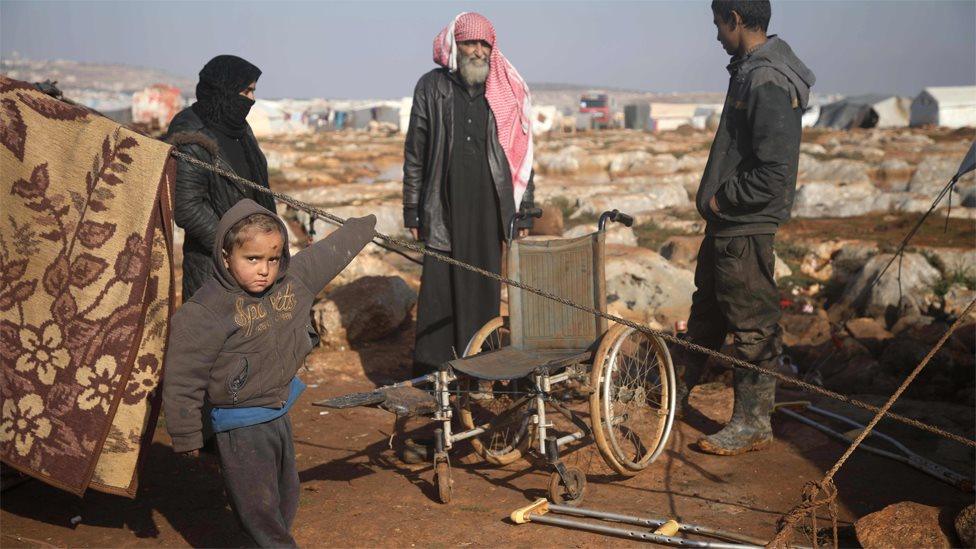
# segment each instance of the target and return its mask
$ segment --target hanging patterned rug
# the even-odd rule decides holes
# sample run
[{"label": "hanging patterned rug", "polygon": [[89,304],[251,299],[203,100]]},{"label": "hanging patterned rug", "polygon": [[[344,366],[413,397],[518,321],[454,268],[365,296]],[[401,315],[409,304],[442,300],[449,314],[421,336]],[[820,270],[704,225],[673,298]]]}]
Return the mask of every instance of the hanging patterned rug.
[{"label": "hanging patterned rug", "polygon": [[170,191],[176,167],[167,145],[129,130],[93,112],[43,95],[28,84],[0,76],[0,374],[0,408],[0,456],[5,464],[48,483],[80,495],[89,487],[114,494],[135,496],[139,460],[151,441],[159,406],[159,376],[173,301]]}]

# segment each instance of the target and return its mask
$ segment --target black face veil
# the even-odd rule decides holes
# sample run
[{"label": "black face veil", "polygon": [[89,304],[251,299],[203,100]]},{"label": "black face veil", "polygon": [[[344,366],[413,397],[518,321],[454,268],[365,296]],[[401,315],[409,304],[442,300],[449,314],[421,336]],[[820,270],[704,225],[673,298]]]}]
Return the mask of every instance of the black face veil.
[{"label": "black face veil", "polygon": [[243,136],[246,126],[246,117],[255,100],[239,95],[252,83],[258,80],[261,74],[261,70],[249,62],[239,57],[231,55],[220,55],[210,60],[199,73],[199,79],[196,89],[197,102],[193,106],[194,110],[206,124],[235,137]]}]

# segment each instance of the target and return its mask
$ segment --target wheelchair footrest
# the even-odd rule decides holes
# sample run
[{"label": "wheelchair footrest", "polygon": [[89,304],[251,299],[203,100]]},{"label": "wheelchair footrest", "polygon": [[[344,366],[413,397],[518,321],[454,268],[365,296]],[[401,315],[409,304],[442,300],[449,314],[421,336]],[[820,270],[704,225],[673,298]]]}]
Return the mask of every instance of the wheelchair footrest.
[{"label": "wheelchair footrest", "polygon": [[342,409],[363,406],[369,406],[383,403],[387,399],[386,391],[378,390],[365,392],[353,393],[318,401],[311,403],[315,406]]},{"label": "wheelchair footrest", "polygon": [[380,404],[380,407],[399,416],[429,415],[437,411],[437,402],[432,393],[413,387],[398,387],[385,390],[386,396],[385,400]]}]

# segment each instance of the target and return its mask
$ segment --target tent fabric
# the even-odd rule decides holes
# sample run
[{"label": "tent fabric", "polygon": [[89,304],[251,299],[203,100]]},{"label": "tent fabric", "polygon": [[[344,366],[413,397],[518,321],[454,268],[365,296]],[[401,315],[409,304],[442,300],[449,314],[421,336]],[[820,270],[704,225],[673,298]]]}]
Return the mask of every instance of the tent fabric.
[{"label": "tent fabric", "polygon": [[879,118],[878,113],[874,110],[873,106],[893,96],[871,95],[861,95],[863,96],[848,97],[821,107],[819,118],[815,126],[839,129],[864,128],[871,128],[877,125]]},{"label": "tent fabric", "polygon": [[0,229],[0,368],[4,381],[0,387],[0,457],[4,464],[55,486],[80,495],[88,488],[134,497],[137,486],[137,469],[152,437],[159,408],[159,386],[168,324],[175,298],[171,260],[172,240],[171,192],[176,165],[168,145],[133,132],[92,111],[61,102],[36,91],[30,84],[0,76]]}]

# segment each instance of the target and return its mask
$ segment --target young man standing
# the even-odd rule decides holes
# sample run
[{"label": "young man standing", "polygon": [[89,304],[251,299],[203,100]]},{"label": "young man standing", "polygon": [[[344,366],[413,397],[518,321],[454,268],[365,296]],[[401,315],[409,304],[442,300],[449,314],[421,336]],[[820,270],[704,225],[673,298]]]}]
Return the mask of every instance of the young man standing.
[{"label": "young man standing", "polygon": [[[706,221],[706,235],[699,251],[695,277],[696,288],[688,324],[688,339],[710,348],[718,350],[729,332],[733,335],[735,356],[771,369],[782,353],[779,298],[774,276],[773,242],[778,226],[789,219],[794,198],[801,133],[801,120],[815,77],[782,39],[766,33],[771,13],[769,0],[713,0],[711,6],[718,40],[733,59],[727,68],[731,78],[722,116],[696,198],[697,209]],[[702,451],[722,455],[734,455],[767,447],[772,440],[770,417],[775,396],[775,379],[738,367],[734,372],[734,406],[732,419],[720,432],[702,438],[697,444]],[[678,392],[684,406],[689,391],[698,381],[706,357],[684,352],[684,383]]]}]

